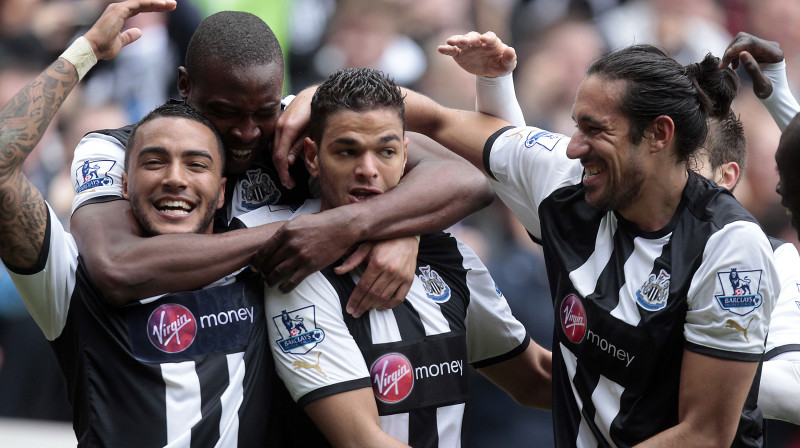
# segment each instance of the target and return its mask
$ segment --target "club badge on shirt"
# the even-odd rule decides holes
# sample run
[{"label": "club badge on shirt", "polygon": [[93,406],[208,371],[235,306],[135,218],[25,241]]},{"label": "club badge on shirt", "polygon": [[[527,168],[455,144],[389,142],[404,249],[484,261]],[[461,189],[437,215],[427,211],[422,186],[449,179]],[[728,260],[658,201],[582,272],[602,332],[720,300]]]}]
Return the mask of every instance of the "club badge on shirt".
[{"label": "club badge on shirt", "polygon": [[429,266],[419,266],[420,274],[417,276],[421,281],[426,292],[427,297],[438,303],[443,303],[448,301],[451,296],[451,289],[439,274]]},{"label": "club badge on shirt", "polygon": [[637,304],[646,310],[651,311],[657,311],[662,309],[666,306],[669,295],[670,279],[671,275],[662,268],[657,277],[653,272],[649,275],[648,279],[636,293]]}]

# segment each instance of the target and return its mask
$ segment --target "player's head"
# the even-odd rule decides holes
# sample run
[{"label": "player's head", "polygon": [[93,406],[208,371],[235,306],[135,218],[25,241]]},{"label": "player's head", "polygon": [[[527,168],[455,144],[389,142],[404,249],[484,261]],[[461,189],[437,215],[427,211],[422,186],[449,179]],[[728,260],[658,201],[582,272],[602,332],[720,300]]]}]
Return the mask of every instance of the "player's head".
[{"label": "player's head", "polygon": [[196,111],[185,104],[169,104],[160,107],[149,113],[135,126],[126,146],[125,169],[123,176],[123,196],[130,201],[134,215],[146,234],[153,235],[172,233],[211,233],[214,213],[224,202],[224,179],[222,175],[225,157],[221,139],[214,129],[212,124]]},{"label": "player's head", "polygon": [[317,90],[311,102],[310,137],[305,140],[306,163],[312,176],[320,178],[323,210],[368,199],[372,196],[382,193],[396,186],[403,174],[407,157],[406,150],[408,142],[405,136],[404,98],[398,86],[387,76],[379,71],[371,69],[343,69],[332,74]]},{"label": "player's head", "polygon": [[650,176],[661,176],[667,163],[677,167],[688,161],[690,155],[704,142],[707,131],[706,120],[709,116],[720,117],[726,115],[735,96],[738,81],[733,71],[717,69],[718,59],[709,55],[700,63],[683,66],[655,47],[648,45],[635,45],[608,54],[593,62],[576,94],[572,113],[578,127],[568,146],[567,156],[581,160],[585,170],[584,185],[587,202],[594,208],[605,210],[623,210],[636,204],[646,186],[655,184]]},{"label": "player's head", "polygon": [[727,116],[721,119],[708,118],[708,131],[705,143],[696,152],[690,162],[691,169],[701,175],[713,181],[718,185],[733,191],[744,172],[746,165],[747,148],[743,125],[732,109]]},{"label": "player's head", "polygon": [[273,137],[276,123],[280,113],[280,104],[284,78],[284,63],[280,46],[273,32],[264,21],[249,12],[223,11],[210,16],[202,22],[192,36],[187,50],[185,66],[179,68],[178,88],[182,97],[211,121],[222,137],[228,157],[227,174],[240,174],[247,170],[259,152],[267,151]]},{"label": "player's head", "polygon": [[800,222],[798,218],[800,214],[800,177],[798,173],[800,169],[800,114],[793,118],[782,134],[778,148],[775,155],[779,177],[779,181],[776,190],[782,199],[782,205],[788,209],[792,216],[791,221],[800,238]]}]

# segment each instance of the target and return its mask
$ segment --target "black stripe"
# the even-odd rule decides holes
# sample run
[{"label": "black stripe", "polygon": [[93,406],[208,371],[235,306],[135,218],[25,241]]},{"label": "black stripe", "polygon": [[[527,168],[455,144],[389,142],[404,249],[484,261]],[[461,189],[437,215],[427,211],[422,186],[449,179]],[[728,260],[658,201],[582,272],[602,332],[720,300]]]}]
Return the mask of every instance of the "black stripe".
[{"label": "black stripe", "polygon": [[209,355],[203,359],[197,360],[195,369],[199,379],[201,400],[201,413],[205,424],[195,425],[191,432],[191,447],[198,448],[212,446],[220,439],[219,426],[222,410],[220,396],[209,394],[209,391],[224,391],[229,382],[229,376],[226,355],[223,353]]},{"label": "black stripe", "polygon": [[439,442],[438,435],[437,414],[437,407],[413,411],[409,413],[409,437],[408,444],[413,447],[437,447]]},{"label": "black stripe", "polygon": [[753,354],[721,350],[707,347],[687,341],[686,344],[686,349],[690,350],[697,353],[717,358],[739,361],[750,362],[757,362],[761,361],[763,357],[763,353]]},{"label": "black stripe", "polygon": [[781,354],[794,351],[800,351],[800,344],[786,344],[769,350],[764,356],[764,360],[768,361],[772,359]]},{"label": "black stripe", "polygon": [[372,387],[370,379],[369,377],[361,378],[332,384],[312,391],[302,396],[297,400],[297,404],[304,407],[310,403],[319,399],[336,394],[364,388],[369,388],[372,395]]},{"label": "black stripe", "polygon": [[530,337],[526,332],[526,337],[522,344],[517,347],[508,353],[490,358],[480,361],[472,363],[471,364],[474,368],[479,369],[502,362],[506,361],[515,357],[521,354],[526,350],[529,345],[531,341]]},{"label": "black stripe", "polygon": [[483,155],[482,159],[485,171],[492,179],[497,180],[491,170],[490,165],[490,158],[491,150],[496,139],[506,131],[515,127],[513,126],[506,126],[497,131],[488,138],[484,146]]}]

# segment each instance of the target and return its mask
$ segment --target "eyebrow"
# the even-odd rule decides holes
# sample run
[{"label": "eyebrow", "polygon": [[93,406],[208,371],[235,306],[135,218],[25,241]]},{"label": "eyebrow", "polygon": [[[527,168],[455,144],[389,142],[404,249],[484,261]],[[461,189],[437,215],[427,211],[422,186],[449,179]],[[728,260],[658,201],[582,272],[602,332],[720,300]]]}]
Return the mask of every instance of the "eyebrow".
[{"label": "eyebrow", "polygon": [[[137,160],[149,154],[155,154],[159,155],[168,156],[169,152],[165,148],[157,146],[147,147],[138,153]],[[194,157],[201,157],[206,158],[213,162],[213,158],[210,152],[203,150],[186,150],[181,152],[180,156],[181,158]]]},{"label": "eyebrow", "polygon": [[581,116],[577,119],[576,120],[574,116],[573,119],[576,123],[584,123],[589,124],[595,126],[603,126],[606,124],[602,121],[590,115],[586,114]]},{"label": "eyebrow", "polygon": [[[356,139],[348,137],[340,137],[335,139],[330,143],[335,143],[347,145],[356,145],[357,143]],[[380,143],[385,143],[393,141],[400,141],[400,137],[394,134],[390,134],[382,137],[379,140]]]}]

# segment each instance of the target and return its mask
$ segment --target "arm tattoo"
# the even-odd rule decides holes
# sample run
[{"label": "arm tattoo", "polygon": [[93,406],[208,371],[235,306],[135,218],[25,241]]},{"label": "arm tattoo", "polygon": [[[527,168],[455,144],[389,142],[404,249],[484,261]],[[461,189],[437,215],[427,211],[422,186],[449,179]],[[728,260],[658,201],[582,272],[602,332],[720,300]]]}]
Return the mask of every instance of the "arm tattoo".
[{"label": "arm tattoo", "polygon": [[31,268],[38,258],[43,243],[47,220],[47,207],[41,194],[22,172],[22,164],[36,146],[58,110],[67,96],[78,81],[77,73],[73,66],[62,59],[58,59],[13,97],[0,112],[0,255],[5,263],[18,268]]}]

